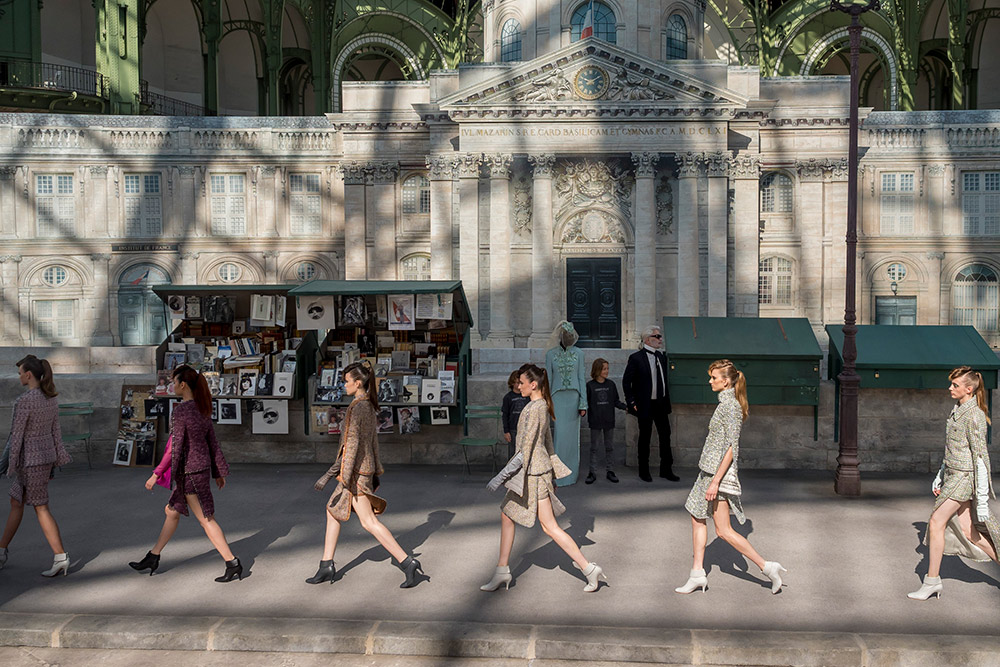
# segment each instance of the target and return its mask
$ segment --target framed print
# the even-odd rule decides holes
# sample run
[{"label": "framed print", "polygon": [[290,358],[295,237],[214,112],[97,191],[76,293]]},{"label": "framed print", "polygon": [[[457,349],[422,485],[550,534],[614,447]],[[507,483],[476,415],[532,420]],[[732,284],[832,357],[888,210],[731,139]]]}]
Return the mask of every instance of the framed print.
[{"label": "framed print", "polygon": [[389,295],[388,300],[389,304],[388,309],[389,320],[388,325],[390,330],[415,330],[414,297],[411,293],[410,295]]},{"label": "framed print", "polygon": [[421,402],[427,404],[440,403],[440,393],[441,385],[440,381],[435,380],[426,379],[422,381],[421,392]]},{"label": "framed print", "polygon": [[419,319],[450,320],[452,316],[452,306],[453,294],[419,294],[416,299],[416,317]]},{"label": "framed print", "polygon": [[387,323],[388,317],[387,299],[386,295],[376,295],[376,318],[378,323]]},{"label": "framed print", "polygon": [[290,397],[292,393],[292,385],[294,373],[286,372],[279,372],[274,374],[273,391],[273,395],[281,397]]},{"label": "framed print", "polygon": [[203,312],[206,323],[229,323],[233,321],[235,313],[235,299],[223,296],[209,296],[204,298],[203,307]]},{"label": "framed print", "polygon": [[339,435],[342,431],[346,414],[346,408],[342,407],[330,407],[327,412],[327,420],[328,424],[327,429],[327,433],[333,435]]},{"label": "framed print", "polygon": [[241,415],[241,401],[238,399],[219,399],[215,402],[218,404],[218,424],[232,424],[237,425],[242,423]]},{"label": "framed print", "polygon": [[402,407],[397,409],[400,434],[404,435],[418,433],[420,432],[419,408]]},{"label": "framed print", "polygon": [[185,298],[180,295],[173,295],[167,297],[167,306],[172,319],[184,319],[186,312],[186,305]]},{"label": "framed print", "polygon": [[326,433],[329,426],[329,409],[324,406],[312,406],[310,409],[311,421],[310,421],[312,433]]},{"label": "framed print", "polygon": [[274,296],[274,324],[277,326],[286,326],[287,297],[282,295]]},{"label": "framed print", "polygon": [[251,309],[250,326],[272,326],[274,323],[274,315],[273,311],[274,303],[273,295],[261,295],[255,294],[251,296]]},{"label": "framed print", "polygon": [[308,297],[296,297],[296,328],[303,330],[333,329],[336,325],[334,296],[310,296]]},{"label": "framed print", "polygon": [[335,368],[325,368],[321,370],[319,385],[326,387],[332,387],[336,385],[340,371]]},{"label": "framed print", "polygon": [[392,408],[381,406],[377,416],[378,433],[393,433],[393,413]]},{"label": "framed print", "polygon": [[252,432],[256,434],[287,434],[289,426],[288,413],[288,402],[283,400],[262,400],[263,410],[252,413]]},{"label": "framed print", "polygon": [[156,443],[155,434],[148,434],[134,442],[134,465],[141,467],[153,467],[155,464],[155,457]]},{"label": "framed print", "polygon": [[239,373],[239,395],[244,396],[255,396],[256,393],[258,370],[241,370]]},{"label": "framed print", "polygon": [[446,407],[430,407],[431,419],[431,425],[445,425],[450,424],[450,408]]},{"label": "framed print", "polygon": [[390,358],[390,370],[395,371],[402,370],[406,370],[410,368],[410,351],[406,350],[401,351],[397,350],[392,352]]},{"label": "framed print", "polygon": [[346,296],[342,298],[343,306],[341,320],[341,326],[364,326],[367,318],[367,313],[365,301],[363,296]]},{"label": "framed print", "polygon": [[124,466],[128,466],[132,465],[134,441],[131,440],[117,439],[116,442],[113,460],[113,465]]},{"label": "framed print", "polygon": [[235,374],[226,373],[219,376],[219,396],[234,396],[238,395],[238,376]]},{"label": "framed print", "polygon": [[273,396],[273,374],[269,373],[259,373],[257,381],[256,396]]},{"label": "framed print", "polygon": [[187,296],[185,300],[185,319],[202,319],[202,300],[200,296]]}]

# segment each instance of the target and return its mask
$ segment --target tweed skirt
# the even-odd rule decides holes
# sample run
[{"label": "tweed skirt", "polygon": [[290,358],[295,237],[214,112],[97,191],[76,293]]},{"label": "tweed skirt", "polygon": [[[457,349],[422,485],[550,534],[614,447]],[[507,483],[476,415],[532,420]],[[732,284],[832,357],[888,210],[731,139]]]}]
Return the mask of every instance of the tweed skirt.
[{"label": "tweed skirt", "polygon": [[[349,520],[352,510],[352,494],[348,492],[342,483],[338,483],[329,500],[327,510],[334,518],[342,522]],[[373,475],[359,475],[356,485],[356,492],[369,498],[374,514],[378,515],[384,512],[387,506],[386,500],[376,495],[373,486]]]},{"label": "tweed skirt", "polygon": [[179,476],[169,500],[168,505],[184,516],[189,516],[189,508],[186,494],[195,495],[205,518],[210,518],[214,516],[214,500],[211,489],[211,475],[209,470],[185,474]]},{"label": "tweed skirt", "polygon": [[26,467],[20,474],[15,475],[10,488],[10,496],[24,505],[36,506],[47,505],[49,501],[48,486],[53,467],[52,463],[43,465]]},{"label": "tweed skirt", "polygon": [[526,475],[527,493],[523,496],[519,495],[512,491],[508,490],[501,505],[502,512],[516,523],[525,527],[533,527],[537,517],[538,501],[549,497],[554,516],[558,517],[567,510],[555,495],[553,483],[554,476],[552,471],[538,475]]},{"label": "tweed skirt", "polygon": [[[712,503],[706,500],[705,496],[713,476],[703,471],[699,471],[699,474],[685,503],[685,509],[696,519],[706,520],[712,517]],[[740,497],[720,492],[716,496],[727,501],[731,512],[737,519],[740,524],[744,524],[746,520],[741,503]]]},{"label": "tweed skirt", "polygon": [[943,476],[941,492],[937,497],[935,502],[934,509],[936,510],[945,500],[950,499],[960,502],[970,501],[975,497],[973,473],[970,471],[963,471],[955,470],[946,467]]}]

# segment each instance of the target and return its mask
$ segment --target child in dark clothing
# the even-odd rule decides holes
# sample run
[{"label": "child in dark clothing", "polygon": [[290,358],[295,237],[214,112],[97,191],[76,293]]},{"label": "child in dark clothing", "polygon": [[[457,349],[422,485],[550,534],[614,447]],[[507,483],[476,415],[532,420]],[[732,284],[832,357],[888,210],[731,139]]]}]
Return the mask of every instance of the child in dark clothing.
[{"label": "child in dark clothing", "polygon": [[588,409],[587,416],[589,428],[591,429],[591,445],[590,468],[585,484],[595,483],[599,455],[598,442],[603,439],[605,451],[606,478],[616,484],[618,479],[613,470],[613,436],[615,425],[615,409],[627,410],[627,406],[620,400],[617,388],[613,381],[608,380],[609,364],[606,360],[599,358],[593,362],[591,374],[592,380],[586,384]]},{"label": "child in dark clothing", "polygon": [[516,448],[516,437],[518,421],[521,412],[530,399],[521,395],[517,390],[519,382],[519,371],[514,371],[509,377],[508,382],[509,392],[504,396],[502,404],[502,423],[504,436],[508,446],[508,459],[514,455]]}]

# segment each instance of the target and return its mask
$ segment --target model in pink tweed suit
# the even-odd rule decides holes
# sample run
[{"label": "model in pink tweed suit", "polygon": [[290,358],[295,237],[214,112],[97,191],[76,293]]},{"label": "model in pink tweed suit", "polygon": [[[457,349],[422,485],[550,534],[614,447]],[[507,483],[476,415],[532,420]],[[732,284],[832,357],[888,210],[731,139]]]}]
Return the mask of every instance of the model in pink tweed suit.
[{"label": "model in pink tweed suit", "polygon": [[[172,492],[165,509],[166,516],[156,545],[139,561],[128,563],[136,571],[150,570],[151,576],[158,568],[161,552],[176,531],[181,515],[188,516],[191,512],[199,522],[213,545],[226,562],[226,573],[215,581],[226,582],[242,577],[243,567],[232,553],[221,528],[214,519],[215,509],[210,483],[214,479],[219,489],[223,489],[229,470],[211,422],[211,396],[205,377],[186,365],[175,368],[173,376],[175,392],[182,397],[182,402],[173,409],[169,444],[162,460],[145,483],[147,489],[152,490],[157,483],[172,487]],[[169,465],[170,482],[163,482]]]},{"label": "model in pink tweed suit", "polygon": [[42,573],[47,576],[68,572],[69,562],[68,556],[64,551],[58,526],[49,509],[48,483],[56,466],[65,465],[71,460],[63,445],[58,417],[58,404],[50,366],[47,362],[30,355],[18,362],[19,378],[22,385],[29,388],[14,404],[12,426],[8,440],[9,454],[9,475],[14,480],[10,488],[11,508],[0,543],[0,569],[7,563],[8,548],[21,522],[25,505],[33,506],[44,534],[56,557],[52,569]]}]

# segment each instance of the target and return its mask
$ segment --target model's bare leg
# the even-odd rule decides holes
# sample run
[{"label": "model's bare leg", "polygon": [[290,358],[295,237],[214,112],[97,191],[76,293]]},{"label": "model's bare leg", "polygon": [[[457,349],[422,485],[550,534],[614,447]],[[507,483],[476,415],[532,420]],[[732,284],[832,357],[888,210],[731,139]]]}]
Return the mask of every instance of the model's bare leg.
[{"label": "model's bare leg", "polygon": [[509,559],[512,549],[515,535],[516,523],[501,511],[501,524],[500,547],[498,562],[498,567],[508,567],[509,563]]},{"label": "model's bare leg", "polygon": [[972,522],[971,513],[971,501],[961,503],[961,507],[957,514],[960,526],[963,532],[973,544],[980,548],[991,558],[996,562],[997,558],[996,549],[990,540],[983,534],[978,529]]},{"label": "model's bare leg", "polygon": [[944,532],[948,522],[961,508],[962,503],[948,498],[933,512],[928,523],[928,570],[927,577],[934,578],[940,576],[940,567],[943,556],[945,540]]},{"label": "model's bare leg", "polygon": [[164,507],[165,513],[165,519],[155,546],[151,550],[152,554],[159,556],[166,545],[175,533],[179,523],[181,514],[168,505]]},{"label": "model's bare leg", "polygon": [[206,518],[203,513],[196,494],[185,494],[188,505],[191,511],[203,528],[210,541],[225,561],[232,561],[234,557],[230,549],[220,525],[214,519],[214,517]]},{"label": "model's bare leg", "polygon": [[745,537],[733,530],[730,523],[728,502],[721,498],[717,498],[713,512],[713,520],[715,524],[716,534],[756,565],[763,571],[765,565],[765,561]]},{"label": "model's bare leg", "polygon": [[553,513],[550,499],[546,497],[538,501],[538,519],[543,531],[583,570],[587,569],[589,564],[576,543],[558,524]]},{"label": "model's bare leg", "polygon": [[330,561],[334,560],[334,556],[339,537],[341,526],[341,522],[332,516],[328,509],[326,512],[326,530],[322,560],[326,561]]},{"label": "model's bare leg", "polygon": [[352,497],[352,505],[360,520],[363,528],[375,537],[378,542],[400,563],[406,560],[408,556],[385,526],[379,521],[375,515],[368,497],[364,493]]},{"label": "model's bare leg", "polygon": [[693,560],[692,570],[702,570],[704,565],[704,556],[707,544],[707,520],[698,519],[692,516]]},{"label": "model's bare leg", "polygon": [[7,548],[15,535],[23,518],[24,508],[23,504],[12,497],[10,500],[10,511],[8,515],[3,534],[0,540],[0,548]]},{"label": "model's bare leg", "polygon": [[58,526],[47,505],[35,506],[36,515],[43,532],[54,554],[63,554],[64,550]]}]

